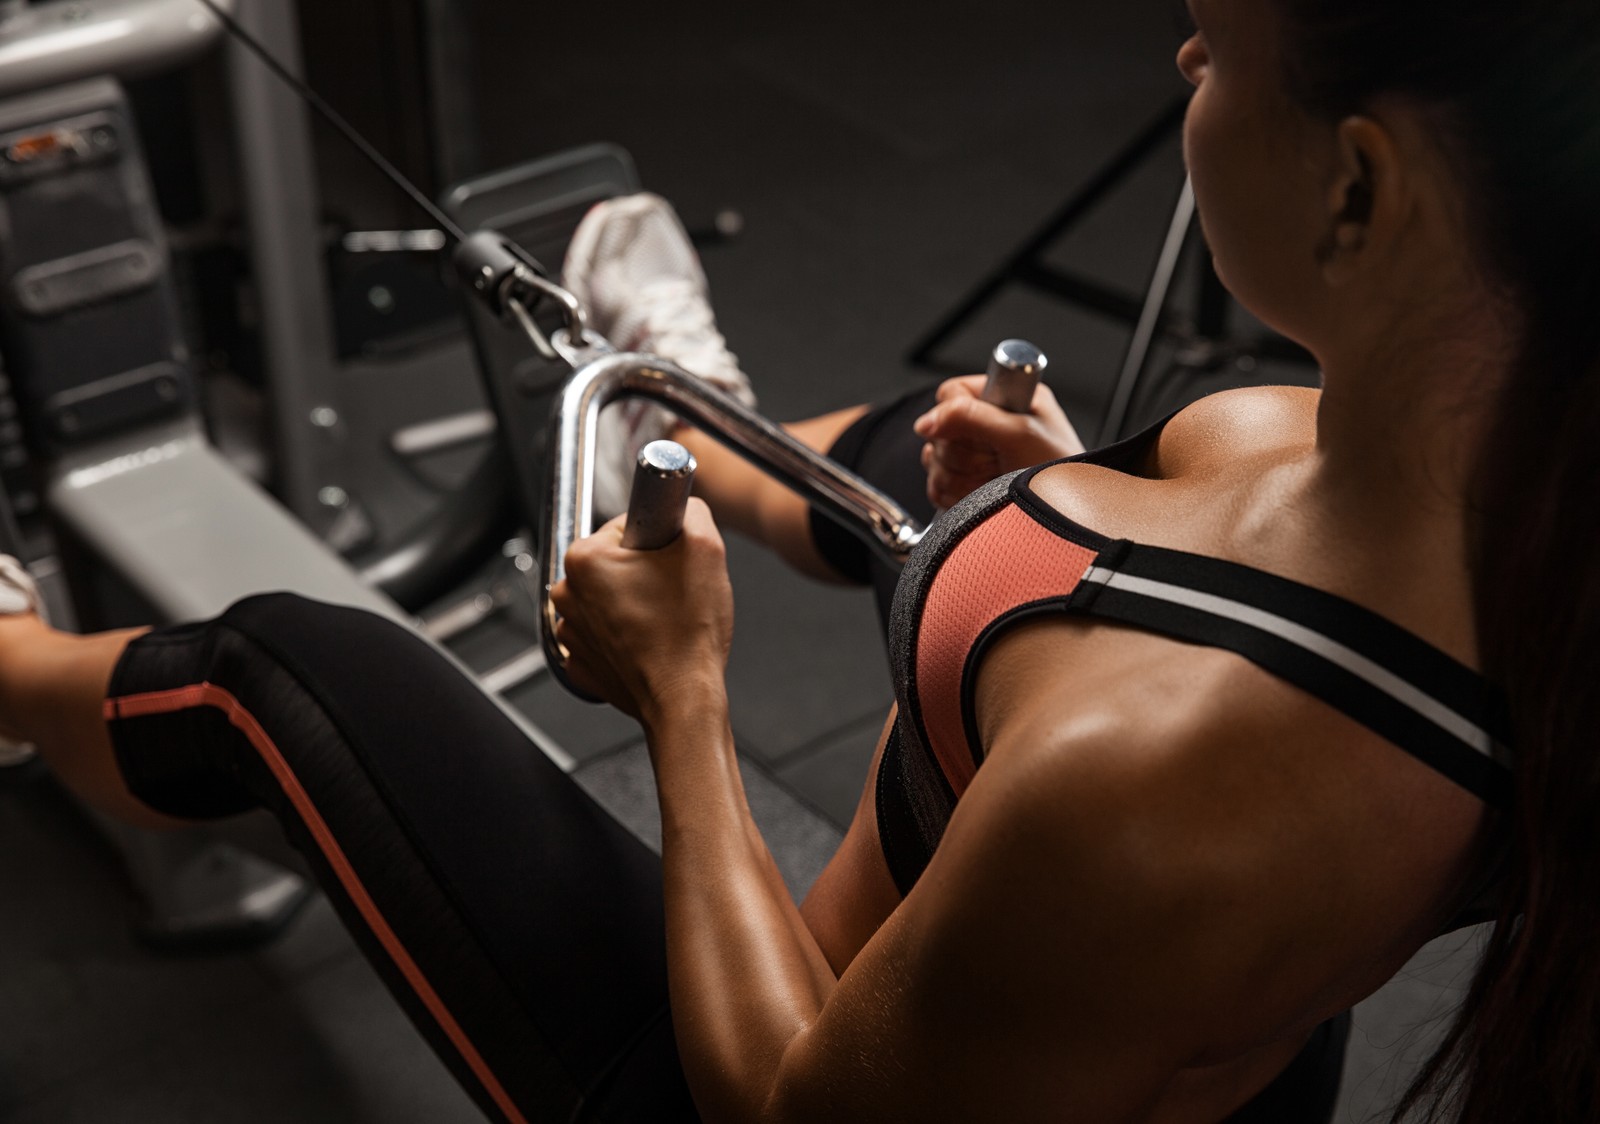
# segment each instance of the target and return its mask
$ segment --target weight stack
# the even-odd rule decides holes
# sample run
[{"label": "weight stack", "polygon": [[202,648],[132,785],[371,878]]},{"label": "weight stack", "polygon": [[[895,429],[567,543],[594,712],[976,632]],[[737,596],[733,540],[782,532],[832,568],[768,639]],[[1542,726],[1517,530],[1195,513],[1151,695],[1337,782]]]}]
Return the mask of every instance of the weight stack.
[{"label": "weight stack", "polygon": [[0,418],[0,470],[19,473],[23,479],[5,481],[20,515],[36,504],[25,483],[28,457],[47,462],[116,434],[195,410],[196,395],[163,229],[125,95],[114,81],[101,79],[0,101],[0,351],[18,425]]}]

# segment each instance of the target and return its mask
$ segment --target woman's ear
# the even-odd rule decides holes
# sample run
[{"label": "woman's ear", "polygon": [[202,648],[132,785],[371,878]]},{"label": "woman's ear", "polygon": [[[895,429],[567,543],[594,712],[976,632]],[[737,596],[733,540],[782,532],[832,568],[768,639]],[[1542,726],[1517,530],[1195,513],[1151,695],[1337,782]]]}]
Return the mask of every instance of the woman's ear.
[{"label": "woman's ear", "polygon": [[1406,203],[1405,182],[1393,136],[1380,122],[1368,116],[1353,116],[1340,121],[1336,129],[1331,179],[1325,197],[1325,233],[1318,247],[1318,260],[1327,283],[1336,286],[1347,283],[1385,255],[1401,227]]}]

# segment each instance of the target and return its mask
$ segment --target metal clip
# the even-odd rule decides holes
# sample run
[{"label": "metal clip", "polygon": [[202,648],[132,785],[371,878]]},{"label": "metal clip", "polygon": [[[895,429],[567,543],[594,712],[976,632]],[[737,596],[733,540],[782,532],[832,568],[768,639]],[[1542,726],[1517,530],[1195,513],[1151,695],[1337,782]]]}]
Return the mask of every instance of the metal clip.
[{"label": "metal clip", "polygon": [[[570,291],[520,265],[512,274],[504,299],[506,309],[545,358],[554,360],[559,358],[575,369],[593,349],[611,350],[610,345],[599,336],[589,331],[587,313],[581,303]],[[531,307],[541,295],[554,299],[562,310],[565,323],[564,329],[557,332],[554,342],[540,329],[531,313]],[[581,345],[574,345],[573,341],[582,341]]]},{"label": "metal clip", "polygon": [[[463,239],[452,256],[455,270],[466,291],[477,297],[498,320],[513,322],[547,360],[564,360],[575,369],[579,364],[577,357],[596,351],[610,351],[610,345],[589,330],[587,313],[575,295],[543,275],[543,270],[534,259],[512,241],[492,230],[481,230]],[[538,325],[532,311],[545,296],[555,301],[562,310],[564,326],[553,342]],[[564,346],[560,340],[564,335],[569,342]]]}]

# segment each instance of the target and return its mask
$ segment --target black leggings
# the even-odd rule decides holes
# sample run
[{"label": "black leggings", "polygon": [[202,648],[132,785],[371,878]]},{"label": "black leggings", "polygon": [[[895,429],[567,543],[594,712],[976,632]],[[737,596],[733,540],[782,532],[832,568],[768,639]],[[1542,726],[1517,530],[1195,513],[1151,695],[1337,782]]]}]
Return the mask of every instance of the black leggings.
[{"label": "black leggings", "polygon": [[[692,1121],[698,1119],[683,1079],[668,1014],[659,859],[546,758],[499,708],[425,641],[376,615],[277,593],[242,601],[214,621],[157,630],[134,641],[117,664],[106,711],[121,771],[135,796],[168,815],[205,820],[263,806],[278,818],[383,979],[437,1052],[492,1120]],[[1348,1029],[1345,1017],[1325,1025],[1287,1072],[1232,1119],[1313,1124],[1331,1118]],[[908,426],[926,402],[908,398],[865,416],[835,444],[834,453],[917,512],[922,476],[903,467],[920,446]],[[839,567],[862,566],[859,576],[883,587],[892,574],[819,521],[818,545]]]},{"label": "black leggings", "polygon": [[659,859],[546,758],[499,708],[425,642],[399,626],[369,613],[276,593],[242,601],[213,622],[158,630],[132,642],[114,672],[106,708],[118,761],[132,793],[160,812],[201,820],[263,806],[279,819],[382,978],[445,1063],[493,1121],[690,1121],[698,1119],[683,1080],[667,1012],[664,924]]}]

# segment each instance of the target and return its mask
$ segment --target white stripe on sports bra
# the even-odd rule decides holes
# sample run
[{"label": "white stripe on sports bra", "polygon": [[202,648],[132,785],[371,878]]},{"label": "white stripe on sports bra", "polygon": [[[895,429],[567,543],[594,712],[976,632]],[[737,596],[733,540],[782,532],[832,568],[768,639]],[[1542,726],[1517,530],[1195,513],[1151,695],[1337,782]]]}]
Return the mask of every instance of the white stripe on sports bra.
[{"label": "white stripe on sports bra", "polygon": [[1124,574],[1098,566],[1090,566],[1081,580],[1117,590],[1193,608],[1253,627],[1308,650],[1356,676],[1426,718],[1485,756],[1494,755],[1493,740],[1485,730],[1399,676],[1350,648],[1296,622],[1237,601],[1159,581]]}]

